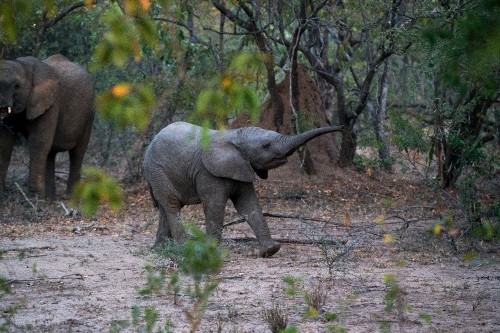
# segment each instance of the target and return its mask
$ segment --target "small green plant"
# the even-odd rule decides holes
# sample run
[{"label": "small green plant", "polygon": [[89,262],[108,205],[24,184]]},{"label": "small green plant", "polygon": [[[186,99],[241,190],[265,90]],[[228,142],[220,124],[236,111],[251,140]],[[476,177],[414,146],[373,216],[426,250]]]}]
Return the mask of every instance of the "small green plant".
[{"label": "small green plant", "polygon": [[347,329],[344,327],[337,325],[328,325],[324,328],[326,328],[327,332],[332,333],[347,333]]},{"label": "small green plant", "polygon": [[297,296],[299,289],[302,284],[302,279],[298,277],[295,277],[287,275],[282,278],[282,280],[285,285],[285,292],[288,297],[293,297]]},{"label": "small green plant", "polygon": [[307,305],[307,313],[309,317],[315,318],[319,316],[326,302],[326,295],[324,289],[320,284],[310,290],[306,290],[304,295],[305,301]]},{"label": "small green plant", "polygon": [[424,321],[424,323],[428,324],[432,323],[432,316],[430,314],[426,313],[420,313],[419,317]]},{"label": "small green plant", "polygon": [[171,260],[176,263],[180,262],[182,259],[182,247],[177,244],[173,239],[166,239],[164,243],[163,247],[157,248],[155,249],[156,255],[160,258],[167,258]]},{"label": "small green plant", "polygon": [[334,321],[338,319],[338,314],[330,312],[325,312],[323,316],[326,321]]},{"label": "small green plant", "polygon": [[272,307],[264,309],[262,314],[268,325],[268,326],[272,333],[279,333],[286,329],[288,324],[288,318],[284,309],[284,308],[273,302]]},{"label": "small green plant", "polygon": [[150,265],[146,265],[144,269],[146,273],[146,286],[138,292],[142,296],[156,294],[158,295],[163,293],[163,288],[165,283],[166,275],[166,271],[162,268],[159,273],[160,274],[155,274],[154,268]]},{"label": "small green plant", "polygon": [[[384,296],[383,303],[384,301],[386,312],[391,313],[395,308],[397,311],[397,317],[400,323],[405,320],[405,311],[411,311],[412,307],[405,302],[405,294],[393,274],[388,273],[384,275],[383,281],[386,287],[386,292]],[[384,320],[381,324],[381,331],[386,332],[390,332],[390,322]]]},{"label": "small green plant", "polygon": [[[10,306],[3,310],[5,314],[3,322],[0,322],[0,332],[9,332],[10,328],[12,324],[12,317],[17,311],[19,307],[18,305],[13,305],[15,306]],[[9,283],[9,280],[3,276],[0,275],[0,301],[5,295],[13,293]],[[3,250],[0,249],[0,260],[3,255]]]},{"label": "small green plant", "polygon": [[[174,303],[182,308],[184,314],[190,325],[190,332],[193,333],[197,331],[204,315],[209,298],[215,291],[218,286],[219,281],[213,277],[221,270],[224,263],[225,252],[219,248],[216,240],[206,234],[194,225],[186,224],[190,230],[191,238],[181,245],[167,242],[166,246],[157,253],[167,255],[170,259],[175,258],[179,271],[174,271],[169,274],[165,268],[161,268],[158,273],[151,265],[145,266],[146,276],[146,285],[138,293],[143,296],[154,295],[164,296],[170,291],[174,296]],[[141,309],[135,306],[132,310],[132,322],[115,322],[113,326],[113,332],[120,332],[123,328],[132,326],[136,332],[153,332],[157,326],[161,314],[152,306]],[[181,290],[192,299],[192,304],[181,303],[177,296]],[[171,321],[167,320],[164,328],[157,332],[173,332],[173,325]]]},{"label": "small green plant", "polygon": [[384,283],[386,287],[386,293],[384,297],[384,301],[385,307],[387,312],[391,313],[395,305],[399,308],[401,307],[403,294],[398,282],[392,274],[388,273],[384,275]]}]

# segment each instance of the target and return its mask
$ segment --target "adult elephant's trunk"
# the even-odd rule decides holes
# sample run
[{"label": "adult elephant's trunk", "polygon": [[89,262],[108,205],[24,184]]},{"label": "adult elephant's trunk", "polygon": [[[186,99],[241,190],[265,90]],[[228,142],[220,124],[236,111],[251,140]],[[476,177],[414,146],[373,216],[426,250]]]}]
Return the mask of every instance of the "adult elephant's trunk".
[{"label": "adult elephant's trunk", "polygon": [[294,136],[285,137],[283,149],[287,157],[291,155],[301,146],[305,144],[309,141],[323,134],[342,130],[342,126],[333,126],[329,127],[323,127],[310,130],[299,134]]}]

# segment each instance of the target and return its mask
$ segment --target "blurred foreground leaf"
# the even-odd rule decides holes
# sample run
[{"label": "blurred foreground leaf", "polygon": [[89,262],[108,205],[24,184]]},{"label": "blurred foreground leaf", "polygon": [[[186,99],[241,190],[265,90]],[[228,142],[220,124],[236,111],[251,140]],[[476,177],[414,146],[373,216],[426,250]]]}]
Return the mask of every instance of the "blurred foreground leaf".
[{"label": "blurred foreground leaf", "polygon": [[130,59],[138,61],[142,58],[141,46],[144,44],[152,48],[156,47],[158,40],[158,32],[153,22],[146,14],[150,7],[147,3],[142,3],[145,1],[130,0],[126,2],[125,14],[116,3],[110,7],[104,16],[104,24],[107,28],[107,32],[104,37],[97,46],[94,53],[94,61],[93,70],[97,70],[103,67],[113,65],[120,67],[124,67]]},{"label": "blurred foreground leaf", "polygon": [[69,204],[81,206],[83,214],[87,217],[92,217],[97,211],[100,205],[107,202],[112,210],[117,211],[122,208],[122,189],[118,184],[115,178],[106,174],[104,170],[92,167],[87,167],[83,169],[83,178],[76,185],[74,189]]},{"label": "blurred foreground leaf", "polygon": [[0,3],[0,43],[3,39],[7,39],[10,42],[14,42],[17,38],[19,26],[23,26],[21,22],[27,17],[34,14],[34,8],[32,0],[2,0]]},{"label": "blurred foreground leaf", "polygon": [[122,129],[129,125],[132,125],[143,131],[148,125],[151,111],[154,107],[155,103],[155,98],[153,89],[150,85],[139,84],[133,85],[129,83],[120,83],[115,85],[110,89],[99,94],[96,99],[96,105],[98,110],[105,119],[114,124],[119,128]]},{"label": "blurred foreground leaf", "polygon": [[250,117],[252,122],[255,123],[259,120],[260,103],[257,90],[249,84],[256,82],[263,63],[263,57],[254,53],[243,52],[235,56],[225,71],[219,76],[215,77],[213,81],[209,83],[206,89],[199,94],[195,106],[195,110],[190,116],[190,121],[204,126],[223,128],[227,123],[227,119],[231,116],[247,113]]},{"label": "blurred foreground leaf", "polygon": [[196,283],[198,283],[205,277],[219,273],[223,266],[225,255],[224,251],[219,247],[216,239],[206,234],[194,225],[190,229],[192,236],[183,246],[183,254],[181,262],[179,264],[181,270],[184,274],[192,276]]}]

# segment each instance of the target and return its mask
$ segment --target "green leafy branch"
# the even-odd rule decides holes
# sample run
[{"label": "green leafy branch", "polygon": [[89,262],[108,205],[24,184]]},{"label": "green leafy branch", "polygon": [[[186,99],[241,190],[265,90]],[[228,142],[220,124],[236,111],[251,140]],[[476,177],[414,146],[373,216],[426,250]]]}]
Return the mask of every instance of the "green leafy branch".
[{"label": "green leafy branch", "polygon": [[[226,255],[224,251],[218,246],[218,242],[213,238],[207,235],[201,230],[195,226],[188,224],[192,237],[181,245],[170,242],[168,242],[163,250],[160,250],[160,255],[172,257],[176,260],[179,270],[174,272],[167,278],[166,270],[162,269],[156,274],[151,266],[145,267],[147,280],[146,285],[139,293],[143,296],[152,294],[159,295],[165,295],[167,290],[174,293],[174,304],[183,306],[183,312],[190,324],[190,332],[196,332],[203,318],[208,301],[219,285],[219,280],[213,278],[222,269]],[[190,306],[184,306],[180,304],[177,295],[181,290],[190,297],[193,302]],[[192,279],[184,279],[189,276]],[[183,281],[192,281],[186,283]]]},{"label": "green leafy branch", "polygon": [[263,56],[253,53],[243,52],[236,55],[223,73],[217,76],[210,82],[208,86],[198,97],[195,106],[195,110],[190,116],[190,121],[204,125],[204,127],[210,127],[214,125],[220,128],[225,126],[228,116],[241,114],[247,112],[250,117],[252,122],[257,122],[259,118],[259,98],[256,89],[249,84],[257,81],[259,71],[263,63]]},{"label": "green leafy branch", "polygon": [[95,215],[100,204],[107,202],[112,210],[117,211],[122,208],[122,189],[118,184],[115,178],[109,175],[102,169],[91,167],[87,167],[83,169],[83,179],[77,183],[74,189],[70,200],[70,204],[75,205],[80,205],[82,208],[83,214],[88,217]]}]

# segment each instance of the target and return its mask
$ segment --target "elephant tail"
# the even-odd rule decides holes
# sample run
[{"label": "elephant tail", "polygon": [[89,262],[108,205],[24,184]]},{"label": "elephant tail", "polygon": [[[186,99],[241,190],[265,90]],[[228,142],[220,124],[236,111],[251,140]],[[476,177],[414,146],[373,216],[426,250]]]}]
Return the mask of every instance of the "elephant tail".
[{"label": "elephant tail", "polygon": [[159,206],[158,202],[154,196],[152,188],[150,184],[148,183],[149,190],[153,204],[155,208],[158,208]]}]

